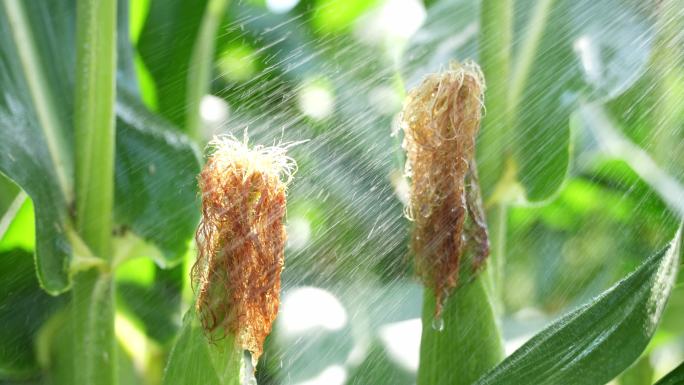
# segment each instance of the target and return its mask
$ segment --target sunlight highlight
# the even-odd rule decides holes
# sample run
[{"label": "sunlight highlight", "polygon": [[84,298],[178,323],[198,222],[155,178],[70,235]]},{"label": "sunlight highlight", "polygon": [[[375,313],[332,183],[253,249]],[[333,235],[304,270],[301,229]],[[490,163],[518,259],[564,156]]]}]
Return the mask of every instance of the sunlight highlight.
[{"label": "sunlight highlight", "polygon": [[427,15],[424,5],[419,0],[387,0],[378,8],[370,12],[360,21],[355,33],[358,39],[364,41],[371,43],[381,43],[387,40],[407,40],[419,29],[424,22]]},{"label": "sunlight highlight", "polygon": [[301,250],[307,246],[311,237],[311,226],[308,220],[303,217],[294,217],[289,219],[286,226],[288,235],[287,246],[295,250]]},{"label": "sunlight highlight", "polygon": [[325,369],[317,376],[312,379],[301,382],[296,385],[340,385],[344,384],[347,379],[347,370],[343,367],[339,365],[331,365]]},{"label": "sunlight highlight", "polygon": [[303,86],[299,92],[298,99],[298,105],[301,112],[310,117],[317,120],[321,120],[326,118],[331,115],[334,109],[334,97],[329,88],[322,84],[317,83],[313,83],[308,85]]},{"label": "sunlight highlight", "polygon": [[224,122],[228,119],[229,113],[228,103],[222,98],[208,94],[202,97],[200,104],[200,117],[205,125],[219,124]]},{"label": "sunlight highlight", "polygon": [[421,320],[418,318],[404,321],[388,324],[381,327],[379,333],[380,339],[390,357],[403,368],[413,372],[417,372],[419,361],[419,355],[422,326]]},{"label": "sunlight highlight", "polygon": [[573,48],[580,58],[587,80],[594,83],[598,82],[601,77],[602,73],[601,63],[599,57],[598,47],[592,41],[591,37],[587,35],[583,35],[576,39],[573,44]]},{"label": "sunlight highlight", "polygon": [[282,302],[282,309],[279,319],[280,325],[285,334],[299,334],[314,329],[320,328],[331,331],[341,330],[347,323],[348,319],[347,312],[340,301],[330,292],[319,288],[311,287],[300,287],[284,293],[284,299]]},{"label": "sunlight highlight", "polygon": [[122,350],[132,362],[134,366],[139,373],[145,373],[150,365],[150,360],[159,353],[160,348],[150,339],[126,316],[120,312],[116,312],[115,317],[115,333]]},{"label": "sunlight highlight", "polygon": [[287,13],[295,7],[296,7],[300,0],[266,0],[266,5],[269,10],[270,11],[277,14]]}]

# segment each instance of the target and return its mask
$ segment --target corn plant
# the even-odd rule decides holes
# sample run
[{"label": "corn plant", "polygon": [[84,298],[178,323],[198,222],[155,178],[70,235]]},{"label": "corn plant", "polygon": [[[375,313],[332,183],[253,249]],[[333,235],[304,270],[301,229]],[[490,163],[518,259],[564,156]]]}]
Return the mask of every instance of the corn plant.
[{"label": "corn plant", "polygon": [[680,274],[684,207],[684,106],[684,9],[678,1],[462,0],[302,0],[298,2],[203,0],[0,0],[0,383],[102,385],[127,384],[511,384],[678,384],[684,377],[681,354],[684,301]]}]

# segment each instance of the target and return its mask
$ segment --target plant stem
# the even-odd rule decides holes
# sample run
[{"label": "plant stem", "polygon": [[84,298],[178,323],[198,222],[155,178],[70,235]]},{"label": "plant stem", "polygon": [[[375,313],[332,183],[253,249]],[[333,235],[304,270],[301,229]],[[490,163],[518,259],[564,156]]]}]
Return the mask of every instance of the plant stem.
[{"label": "plant stem", "polygon": [[447,298],[442,314],[443,328],[440,332],[432,323],[435,306],[435,295],[427,289],[425,292],[422,318],[423,322],[420,352],[420,361],[417,384],[422,385],[469,385],[476,381],[479,377],[497,364],[503,358],[503,349],[500,333],[495,320],[493,305],[483,280],[485,276],[481,275],[462,287]]},{"label": "plant stem", "polygon": [[114,304],[114,285],[111,275],[107,273],[101,274],[99,270],[92,269],[85,272],[78,273],[73,279],[72,288],[72,311],[73,335],[74,384],[80,385],[112,385],[117,384],[117,365],[116,340],[114,330],[115,309]]},{"label": "plant stem", "polygon": [[[111,259],[112,214],[114,195],[115,107],[116,77],[116,26],[117,0],[77,0],[77,45],[75,99],[75,132],[76,228],[78,233],[95,256],[107,261]],[[116,384],[117,360],[114,326],[114,288],[110,273],[97,269],[75,274],[73,281],[73,295],[75,384],[102,385]]]},{"label": "plant stem", "polygon": [[534,57],[538,49],[542,36],[547,24],[551,8],[555,0],[538,0],[530,20],[527,24],[529,28],[523,41],[520,51],[515,62],[514,69],[510,82],[508,106],[510,117],[509,122],[515,123],[517,112],[517,108],[525,86],[529,77]]},{"label": "plant stem", "polygon": [[483,127],[478,140],[479,155],[478,160],[480,180],[482,184],[482,191],[486,194],[491,194],[503,173],[505,161],[510,153],[511,138],[510,133],[511,129],[508,117],[508,88],[510,79],[511,45],[512,27],[513,21],[512,0],[483,0],[481,14],[480,42],[479,55],[480,64],[484,74],[487,87],[485,98],[486,112],[483,121]]},{"label": "plant stem", "polygon": [[201,131],[200,108],[200,103],[203,96],[208,93],[211,80],[212,61],[214,56],[215,44],[215,35],[218,27],[222,19],[229,1],[227,0],[210,0],[206,7],[199,32],[193,48],[191,59],[189,66],[187,80],[186,103],[188,110],[186,116],[187,131],[192,138],[201,143],[204,139]]},{"label": "plant stem", "polygon": [[501,309],[503,300],[503,282],[505,255],[506,236],[507,232],[508,206],[502,202],[491,208],[488,212],[490,225],[489,229],[490,241],[491,247],[489,265],[488,271],[491,277],[490,283],[495,309],[499,313]]},{"label": "plant stem", "polygon": [[114,119],[116,55],[116,0],[79,0],[77,11],[77,51],[75,103],[76,179],[76,229],[95,255],[105,259],[109,258],[111,244],[114,170],[115,130]]},{"label": "plant stem", "polygon": [[[490,277],[491,294],[495,296],[496,309],[500,301],[503,267],[505,263],[505,248],[508,193],[512,190],[510,185],[516,182],[512,165],[512,149],[514,120],[509,95],[509,85],[511,77],[511,49],[513,30],[513,0],[483,0],[481,14],[480,45],[480,62],[485,78],[487,86],[485,101],[487,113],[483,119],[483,125],[478,144],[478,160],[481,189],[487,198],[488,207],[487,216],[491,236]],[[537,45],[531,43],[524,45],[529,49],[533,49]],[[517,73],[521,71],[519,65]]]},{"label": "plant stem", "polygon": [[651,152],[656,161],[661,165],[680,164],[682,157],[678,157],[684,147],[678,137],[684,112],[684,107],[681,102],[684,92],[684,58],[681,52],[681,47],[684,42],[681,31],[684,27],[684,14],[681,10],[682,4],[675,0],[662,0],[658,5],[657,37],[652,56],[650,68],[654,76],[658,98],[653,112],[652,135],[653,139]]}]

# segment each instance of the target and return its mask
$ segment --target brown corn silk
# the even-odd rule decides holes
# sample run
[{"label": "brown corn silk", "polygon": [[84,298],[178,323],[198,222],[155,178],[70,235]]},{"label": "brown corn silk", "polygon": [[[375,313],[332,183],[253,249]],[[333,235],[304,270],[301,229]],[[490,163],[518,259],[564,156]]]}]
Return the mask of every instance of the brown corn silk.
[{"label": "brown corn silk", "polygon": [[435,317],[440,317],[444,300],[458,285],[460,267],[466,246],[475,244],[473,268],[478,268],[488,254],[488,239],[482,211],[474,157],[476,136],[479,129],[483,104],[484,80],[479,68],[474,62],[462,64],[452,63],[447,71],[427,76],[420,85],[409,92],[402,111],[401,126],[404,132],[403,145],[407,155],[406,174],[411,180],[410,197],[406,214],[413,222],[412,245],[417,273],[425,285],[433,290],[436,297]]},{"label": "brown corn silk", "polygon": [[202,216],[196,235],[198,258],[192,269],[193,284],[197,293],[196,310],[207,336],[214,341],[230,334],[238,347],[250,351],[255,362],[263,351],[263,342],[270,331],[278,310],[286,234],[283,221],[286,209],[286,187],[295,167],[294,161],[285,155],[285,149],[280,147],[256,147],[250,150],[245,142],[240,142],[230,137],[220,137],[209,143],[213,151],[198,178],[202,199]]}]

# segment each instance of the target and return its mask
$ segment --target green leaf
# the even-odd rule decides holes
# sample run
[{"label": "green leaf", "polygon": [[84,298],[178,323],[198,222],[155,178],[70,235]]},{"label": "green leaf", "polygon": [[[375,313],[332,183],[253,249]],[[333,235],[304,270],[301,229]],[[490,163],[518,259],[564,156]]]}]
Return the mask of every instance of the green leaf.
[{"label": "green leaf", "polygon": [[190,2],[182,0],[169,0],[165,1],[151,1],[148,15],[138,40],[138,50],[141,57],[156,85],[158,112],[174,124],[176,128],[183,128],[185,123],[187,82],[186,78],[194,45],[198,35],[207,0],[203,0]]},{"label": "green leaf", "polygon": [[678,385],[684,383],[684,362],[677,367],[663,378],[654,385]]},{"label": "green leaf", "polygon": [[657,47],[655,40],[658,29],[656,15],[660,12],[638,0],[606,0],[599,2],[588,0],[571,1],[567,0],[559,0],[570,4],[570,13],[566,16],[570,21],[573,38],[571,43],[582,74],[583,92],[589,100],[605,101],[613,99],[622,94],[643,76],[649,69],[649,61]]},{"label": "green leaf", "polygon": [[[141,321],[148,336],[164,344],[172,341],[179,329],[177,317],[181,306],[181,298],[183,266],[179,265],[171,269],[162,270],[151,265],[150,278],[154,280],[147,285],[142,282],[129,279],[117,280],[117,306],[124,308]],[[140,266],[142,262],[150,262],[142,258],[136,266]],[[122,270],[117,269],[117,279],[121,276]],[[155,303],[154,307],[150,307],[149,303]]]},{"label": "green leaf", "polygon": [[[0,87],[4,91],[0,100],[0,171],[24,190],[35,204],[36,240],[36,270],[42,287],[51,294],[57,294],[68,289],[71,247],[65,234],[72,228],[70,212],[73,199],[73,137],[71,116],[74,75],[75,2],[71,1],[55,2],[31,1],[24,2],[6,1],[0,7]],[[176,263],[184,252],[198,218],[194,181],[194,176],[199,170],[198,150],[182,135],[169,133],[169,124],[148,111],[128,92],[120,88],[117,107],[115,220],[158,246],[166,256],[157,262],[164,266]],[[130,81],[130,75],[120,72],[122,82]],[[130,67],[122,66],[121,71],[130,73]]]},{"label": "green leaf", "polygon": [[[515,13],[520,16],[516,32],[525,38],[518,48],[511,81],[510,106],[516,134],[516,157],[519,169],[519,179],[526,191],[527,199],[531,201],[546,200],[562,186],[568,168],[570,153],[569,115],[577,107],[578,95],[583,94],[590,99],[606,100],[617,96],[637,80],[646,67],[653,34],[653,19],[634,4],[611,0],[602,2],[555,0],[539,0],[531,15],[525,19],[525,8],[531,8],[529,2],[515,2],[520,8]],[[545,22],[545,28],[536,28],[540,24]],[[645,49],[634,50],[635,44]]]},{"label": "green leaf", "polygon": [[[544,30],[538,48],[531,53],[529,73],[526,82],[520,81],[520,94],[511,96],[511,121],[514,125],[515,141],[513,149],[518,168],[518,178],[525,190],[527,199],[531,201],[540,201],[548,198],[560,188],[567,174],[570,154],[570,140],[569,117],[573,107],[573,101],[566,96],[573,93],[573,82],[577,81],[579,71],[572,71],[575,64],[569,22],[565,17],[569,11],[566,2],[560,2],[555,6],[550,8],[547,25],[549,30]],[[522,77],[521,71],[515,71],[512,80],[516,85],[516,76]],[[522,64],[523,58],[517,55],[517,70]],[[528,20],[527,23],[535,23],[537,20]],[[488,109],[489,114],[496,113]]]},{"label": "green leaf", "polygon": [[240,371],[242,359],[242,353],[233,344],[233,339],[229,336],[210,345],[201,327],[196,319],[193,305],[185,315],[181,332],[171,352],[164,372],[163,385],[183,385],[193,383],[211,385],[240,385]]},{"label": "green leaf", "polygon": [[38,329],[54,310],[63,304],[62,298],[52,298],[41,290],[36,278],[31,253],[20,249],[17,249],[0,253],[0,326],[0,380],[24,380],[38,376],[40,371],[33,345]]},{"label": "green leaf", "polygon": [[478,380],[477,384],[508,384],[512,383],[549,384],[595,384],[608,382],[632,364],[646,347],[657,327],[675,281],[679,261],[682,231],[681,226],[675,237],[668,246],[648,259],[634,272],[587,304],[561,318],[534,337],[495,368]]},{"label": "green leaf", "polygon": [[[0,171],[22,188],[31,198],[35,204],[37,241],[36,248],[36,268],[40,283],[46,291],[55,295],[68,287],[68,267],[71,250],[65,236],[69,200],[72,194],[72,178],[70,142],[69,122],[65,115],[69,108],[70,97],[56,98],[71,93],[62,94],[65,81],[70,76],[64,65],[65,60],[49,60],[59,45],[58,36],[70,34],[61,18],[50,19],[50,14],[62,14],[66,6],[61,2],[29,2],[5,1],[0,8],[0,88],[4,91],[0,103]],[[68,47],[62,53],[70,54]],[[34,18],[43,22],[31,22]]]},{"label": "green leaf", "polygon": [[622,135],[622,128],[602,105],[598,105],[594,103],[583,103],[578,111],[575,121],[579,127],[583,127],[593,138],[605,155],[617,159],[622,160],[645,182],[656,192],[673,213],[684,216],[684,202],[682,198],[684,194],[684,186],[674,177],[661,168],[657,162],[644,150]]},{"label": "green leaf", "polygon": [[229,0],[210,0],[207,5],[193,49],[187,77],[186,104],[187,109],[185,127],[189,135],[198,141],[205,141],[202,132],[202,123],[200,117],[200,104],[202,97],[210,91],[214,64],[215,48],[217,31],[226,12]]},{"label": "green leaf", "polygon": [[117,223],[129,226],[136,234],[153,243],[163,252],[165,258],[156,262],[163,267],[173,265],[179,262],[186,251],[188,242],[193,233],[199,218],[195,179],[200,170],[200,153],[188,138],[175,132],[165,120],[153,114],[132,97],[121,91],[117,105],[117,153],[115,195],[115,216]]},{"label": "green leaf", "polygon": [[[0,219],[0,223],[4,220],[5,215],[12,205],[20,192],[20,189],[9,179],[0,172]],[[0,239],[2,236],[2,225],[0,224]]]}]

